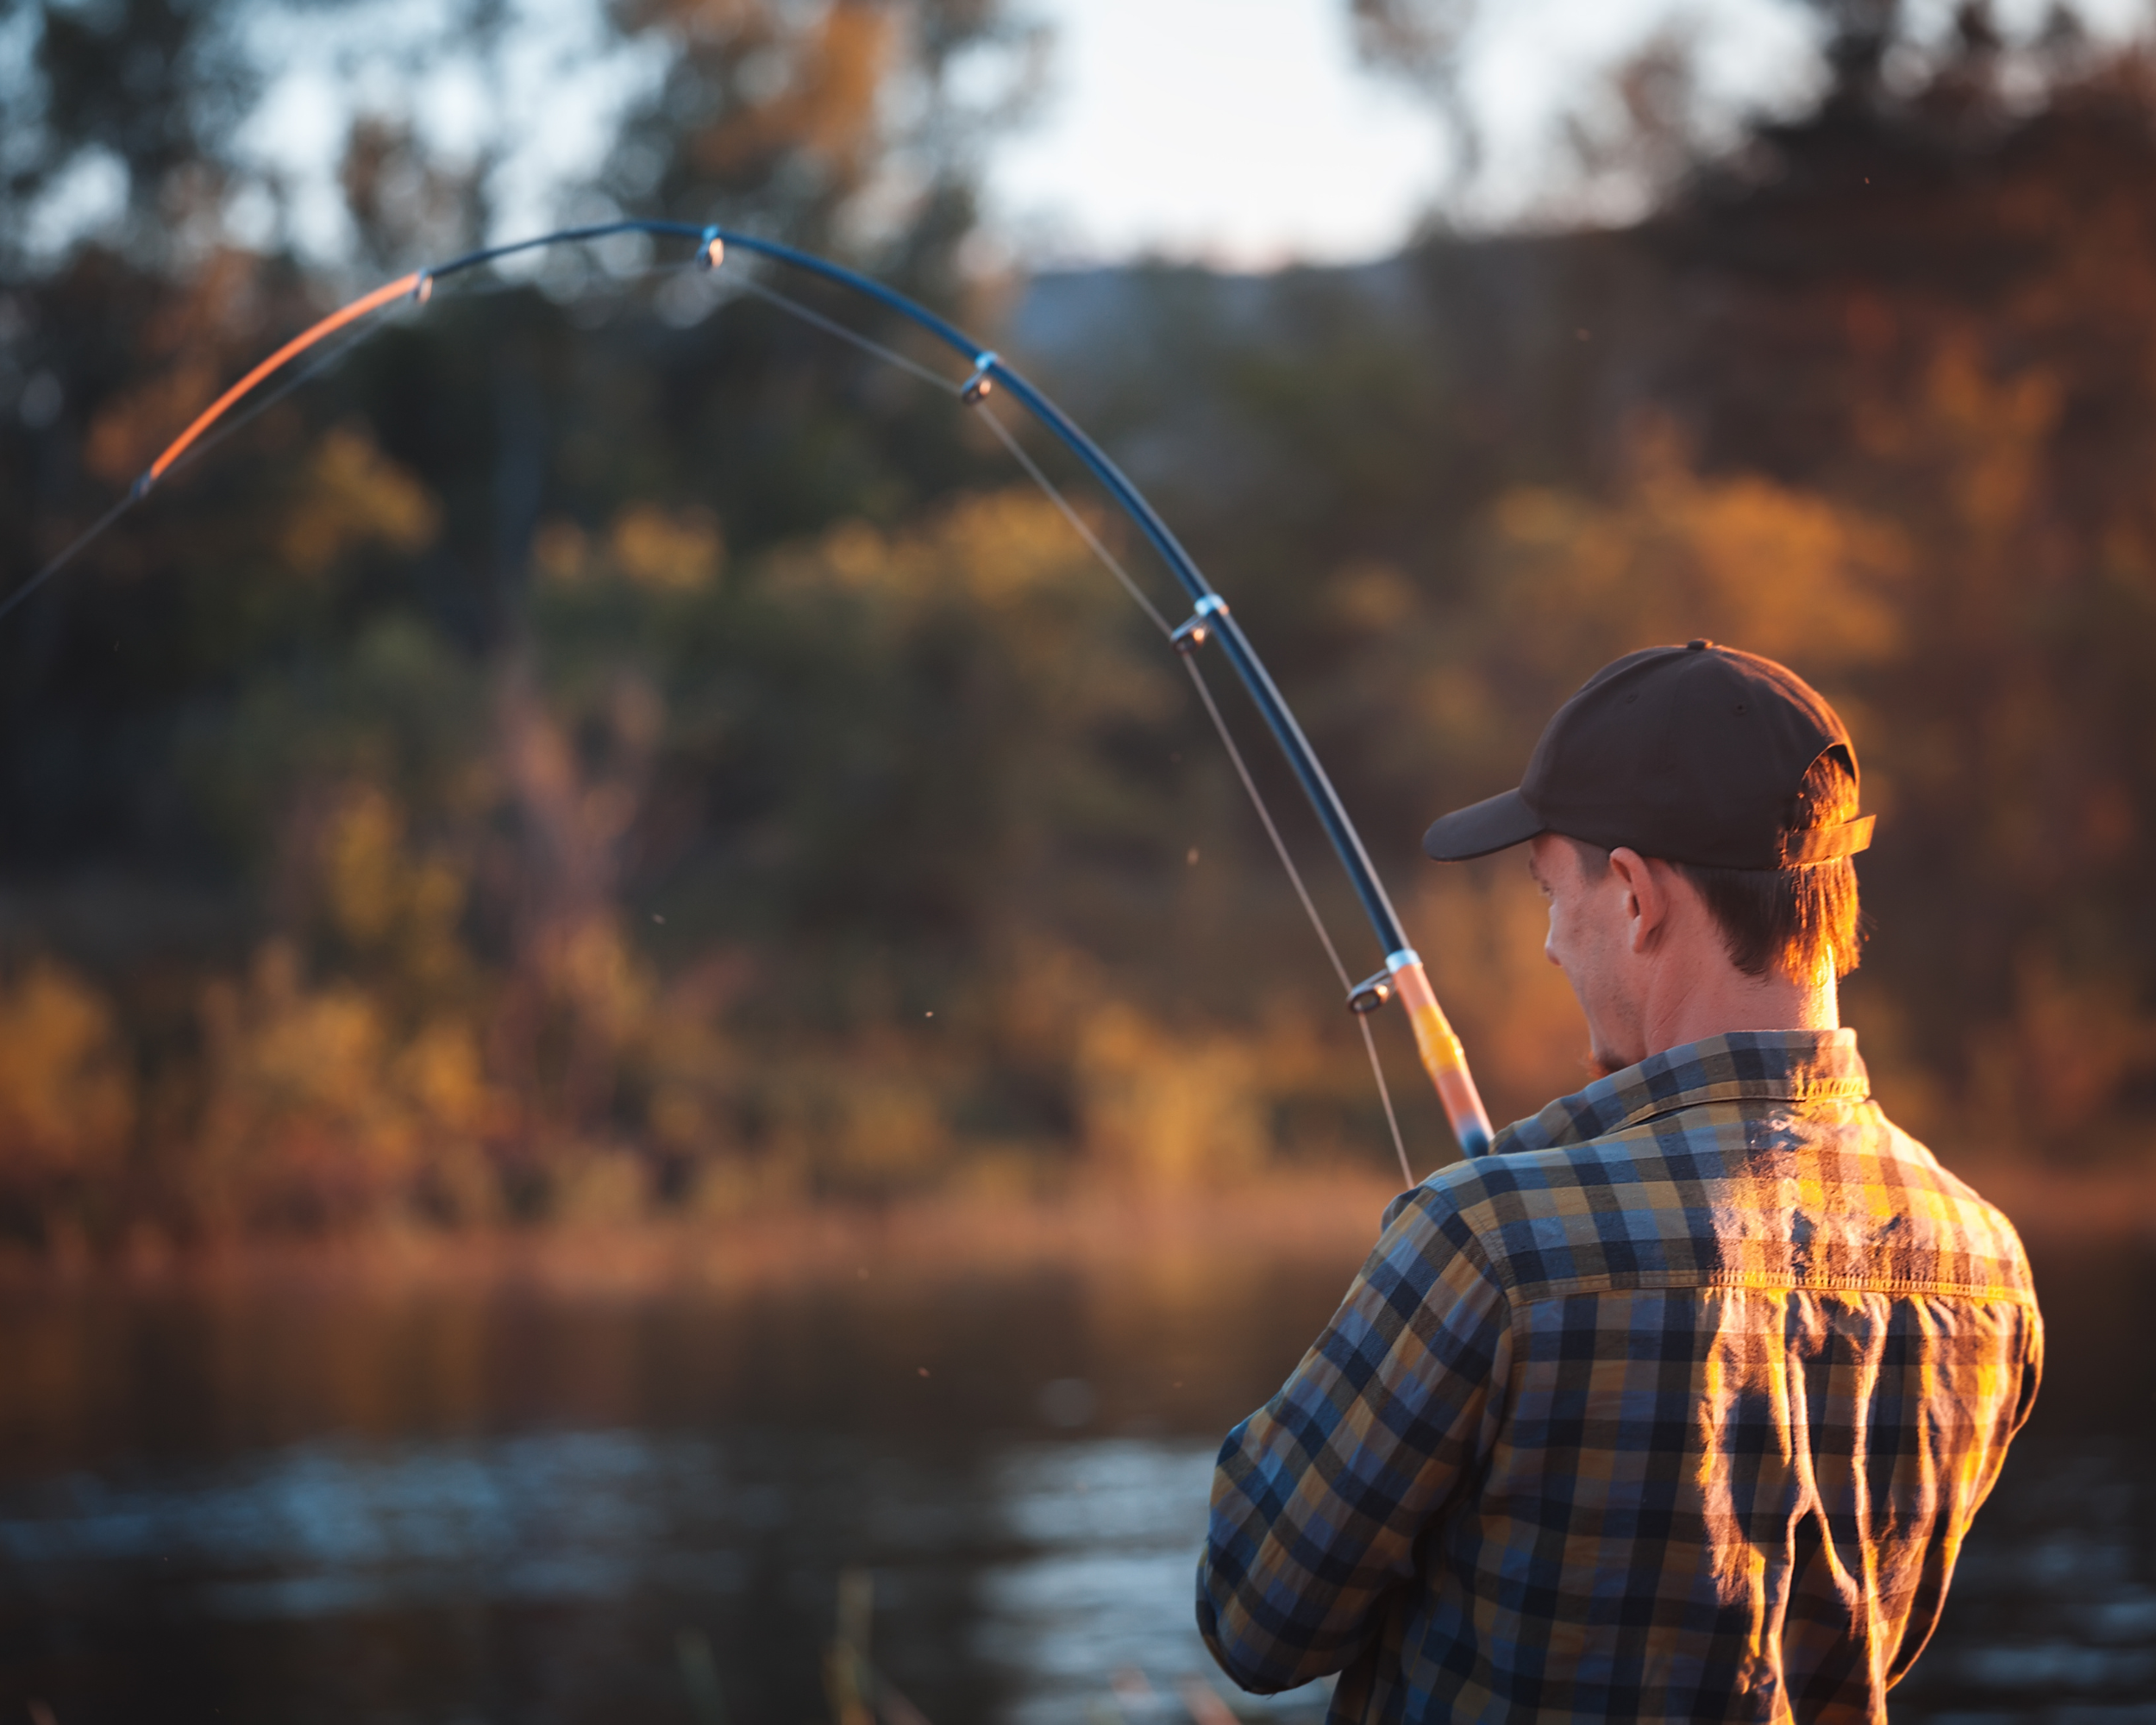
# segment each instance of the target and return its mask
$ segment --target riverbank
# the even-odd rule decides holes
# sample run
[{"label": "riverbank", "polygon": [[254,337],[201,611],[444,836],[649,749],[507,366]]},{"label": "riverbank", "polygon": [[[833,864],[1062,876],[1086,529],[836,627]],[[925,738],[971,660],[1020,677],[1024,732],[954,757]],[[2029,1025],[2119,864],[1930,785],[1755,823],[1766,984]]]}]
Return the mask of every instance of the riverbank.
[{"label": "riverbank", "polygon": [[634,1295],[686,1289],[747,1290],[856,1277],[863,1270],[917,1280],[1000,1276],[1015,1270],[1250,1257],[1337,1260],[1351,1270],[1373,1239],[1399,1182],[1331,1172],[1176,1195],[1083,1188],[1056,1200],[927,1195],[874,1208],[832,1206],[751,1213],[727,1221],[656,1219],[621,1225],[453,1231],[398,1226],[323,1240],[236,1240],[185,1250],[154,1235],[139,1235],[109,1258],[78,1251],[0,1255],[0,1289],[101,1283],[142,1289],[244,1285],[270,1289],[354,1282],[444,1289],[514,1285],[555,1295]]},{"label": "riverbank", "polygon": [[[116,1253],[0,1251],[0,1290],[91,1283],[141,1289],[229,1287],[293,1288],[352,1283],[421,1289],[523,1287],[554,1296],[630,1296],[681,1290],[741,1291],[824,1283],[873,1271],[914,1281],[995,1276],[1022,1270],[1256,1258],[1354,1265],[1371,1242],[1398,1182],[1336,1170],[1175,1194],[1082,1187],[1056,1199],[926,1195],[877,1207],[827,1206],[750,1213],[727,1221],[659,1218],[625,1224],[464,1230],[394,1226],[328,1239],[241,1239],[183,1249],[155,1235],[139,1235]],[[2002,1164],[1964,1172],[2032,1241],[2156,1239],[2156,1175],[2134,1170],[2066,1173]]]}]

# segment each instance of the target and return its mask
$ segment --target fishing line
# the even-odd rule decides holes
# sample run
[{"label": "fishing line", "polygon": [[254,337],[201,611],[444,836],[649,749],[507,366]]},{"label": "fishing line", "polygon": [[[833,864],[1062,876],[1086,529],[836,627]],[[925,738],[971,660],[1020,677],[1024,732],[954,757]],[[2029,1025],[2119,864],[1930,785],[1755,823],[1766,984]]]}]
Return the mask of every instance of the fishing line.
[{"label": "fishing line", "polygon": [[[1261,793],[1192,655],[1178,653],[1344,990],[1352,988],[1350,975]],[[974,404],[996,437],[1164,637],[1174,639],[1174,629],[1119,561],[1114,557],[1084,518],[984,399]],[[948,392],[962,396],[962,387],[781,293],[743,277],[740,285],[759,297]],[[1367,1013],[1354,1013],[1404,1179],[1411,1187],[1415,1180]]]},{"label": "fishing line", "polygon": [[98,519],[0,604],[0,618],[3,618],[67,565],[71,560],[121,517],[135,500],[132,494],[122,494]]},{"label": "fishing line", "polygon": [[1114,557],[1074,506],[1001,422],[990,405],[984,401],[978,405],[978,411],[1008,451],[1050,499],[1099,560],[1108,568],[1163,635],[1173,641],[1174,629],[1119,560]]},{"label": "fishing line", "polygon": [[[238,416],[195,441],[172,461],[166,473],[179,472],[237,434],[304,385],[326,373],[390,323],[373,323],[344,336],[327,352],[315,358]],[[0,604],[0,619],[28,598],[112,524],[137,499],[139,492],[125,493],[96,522]]]},{"label": "fishing line", "polygon": [[1192,655],[1181,655],[1194,685],[1265,829],[1344,989],[1352,987],[1351,979],[1319,913],[1264,800]]},{"label": "fishing line", "polygon": [[[1163,636],[1172,638],[1174,629],[1121,562],[1113,556],[1081,514],[1017,440],[984,398],[974,404],[995,436]],[[738,277],[738,286],[950,395],[964,398],[964,386],[752,278]]]},{"label": "fishing line", "polygon": [[1367,1013],[1354,1013],[1354,1017],[1361,1032],[1371,1068],[1404,1178],[1411,1188],[1416,1183],[1405,1149],[1404,1142]]},{"label": "fishing line", "polygon": [[[1192,654],[1179,653],[1201,701],[1344,990],[1352,988],[1351,979],[1265,801]],[[974,403],[995,436],[1163,636],[1174,639],[1174,629],[1133,578],[984,398]],[[744,277],[740,285],[761,298],[939,388],[962,398],[963,387],[783,294]],[[1404,1178],[1410,1186],[1415,1183],[1401,1132],[1367,1013],[1355,1015]]]},{"label": "fishing line", "polygon": [[955,397],[962,395],[963,386],[789,297],[748,276],[736,277],[739,288],[784,309],[798,317]]},{"label": "fishing line", "polygon": [[[438,282],[521,253],[629,233],[693,242],[696,265],[718,270],[735,246],[755,259],[788,267],[857,295],[924,330],[973,368],[962,384],[738,271],[732,283],[827,334],[976,409],[1001,388],[1074,455],[1152,546],[1194,606],[1190,620],[1174,629],[1086,521],[993,412],[990,430],[1186,660],[1209,641],[1217,641],[1281,746],[1350,879],[1384,957],[1384,969],[1351,986],[1347,971],[1194,662],[1192,680],[1357,1016],[1396,999],[1405,1007],[1420,1059],[1463,1150],[1471,1157],[1489,1149],[1492,1131],[1461,1048],[1339,797],[1251,643],[1157,511],[1103,449],[1031,380],[936,312],[863,273],[782,242],[712,226],[627,217],[483,248],[385,283],[303,329],[233,384],[156,457],[129,492],[0,605],[1,618],[40,589],[181,461],[207,450],[349,352],[348,341],[305,367],[228,427],[218,422],[287,362],[404,297],[424,304]],[[1368,1024],[1363,1038],[1404,1171],[1407,1171],[1403,1140]],[[657,265],[620,281],[624,286],[668,270]]]},{"label": "fishing line", "polygon": [[[1196,691],[1243,784],[1344,990],[1354,986],[1276,825],[1192,654],[1179,654]],[[1415,1182],[1366,1013],[1356,1013],[1402,1171],[1410,1187]]]}]

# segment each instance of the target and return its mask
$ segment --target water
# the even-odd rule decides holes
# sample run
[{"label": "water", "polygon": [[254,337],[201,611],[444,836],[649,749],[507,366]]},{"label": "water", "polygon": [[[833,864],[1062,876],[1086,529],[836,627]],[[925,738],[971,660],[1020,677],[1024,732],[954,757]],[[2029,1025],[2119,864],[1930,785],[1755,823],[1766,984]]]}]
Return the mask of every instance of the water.
[{"label": "water", "polygon": [[[335,1283],[140,1297],[99,1290],[10,1295],[0,1409],[0,1716],[21,1721],[34,1699],[59,1722],[711,1722],[694,1690],[706,1657],[730,1722],[828,1719],[822,1665],[843,1573],[871,1577],[874,1661],[930,1720],[1056,1725],[1188,1718],[1186,1684],[1209,1683],[1247,1717],[1315,1721],[1321,1692],[1260,1703],[1225,1691],[1190,1625],[1191,1571],[1219,1432],[1269,1391],[1336,1299],[1353,1260],[1319,1252],[1288,1264],[1163,1252],[1082,1272],[862,1278],[746,1296],[566,1297],[496,1287],[401,1293]],[[2156,1253],[2039,1252],[2053,1344],[2045,1396],[1968,1548],[1946,1625],[1896,1703],[1900,1720],[2103,1725],[2156,1720],[2156,1493],[2149,1480],[2156,1359],[2140,1327],[2156,1293]]]}]

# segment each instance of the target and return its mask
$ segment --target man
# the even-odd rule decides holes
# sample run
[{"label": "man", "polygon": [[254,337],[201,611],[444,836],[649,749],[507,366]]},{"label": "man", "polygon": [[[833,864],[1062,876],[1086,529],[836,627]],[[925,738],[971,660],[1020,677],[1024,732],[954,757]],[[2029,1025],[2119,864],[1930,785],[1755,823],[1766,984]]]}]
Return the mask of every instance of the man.
[{"label": "man", "polygon": [[1575,988],[1602,1076],[1395,1201],[1377,1245],[1332,1321],[1276,1397],[1230,1434],[1220,1454],[1197,1603],[1200,1628],[1225,1671],[1245,1689],[1271,1692],[1338,1672],[1332,1720],[1886,1720],[1885,1691],[1907,1672],[1936,1622],[1962,1540],[2037,1389],[2042,1333],[2025,1258],[2010,1225],[1882,1114],[1837,1008],[1836,982],[1857,960],[1858,893],[1851,856],[1870,842],[1849,735],[1821,696],[1774,662],[1697,641],[1629,655],[1598,672],[1550,722],[1519,788],[1438,819],[1425,849],[1451,861],[1524,844],[1551,910],[1545,951]]}]

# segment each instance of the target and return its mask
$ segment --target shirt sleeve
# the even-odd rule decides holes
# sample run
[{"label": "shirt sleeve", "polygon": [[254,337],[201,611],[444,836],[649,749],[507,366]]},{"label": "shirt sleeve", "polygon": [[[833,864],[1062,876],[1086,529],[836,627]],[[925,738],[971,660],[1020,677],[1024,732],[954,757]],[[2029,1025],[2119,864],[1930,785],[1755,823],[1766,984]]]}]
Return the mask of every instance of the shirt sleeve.
[{"label": "shirt sleeve", "polygon": [[1414,1577],[1418,1541],[1490,1444],[1509,1358],[1509,1302],[1486,1253],[1443,1189],[1424,1186],[1399,1204],[1335,1315],[1277,1395],[1227,1435],[1214,1476],[1207,1543],[1198,1572],[1199,1628],[1224,1672],[1245,1690],[1274,1693],[1345,1667],[1381,1631],[1388,1593]]}]

